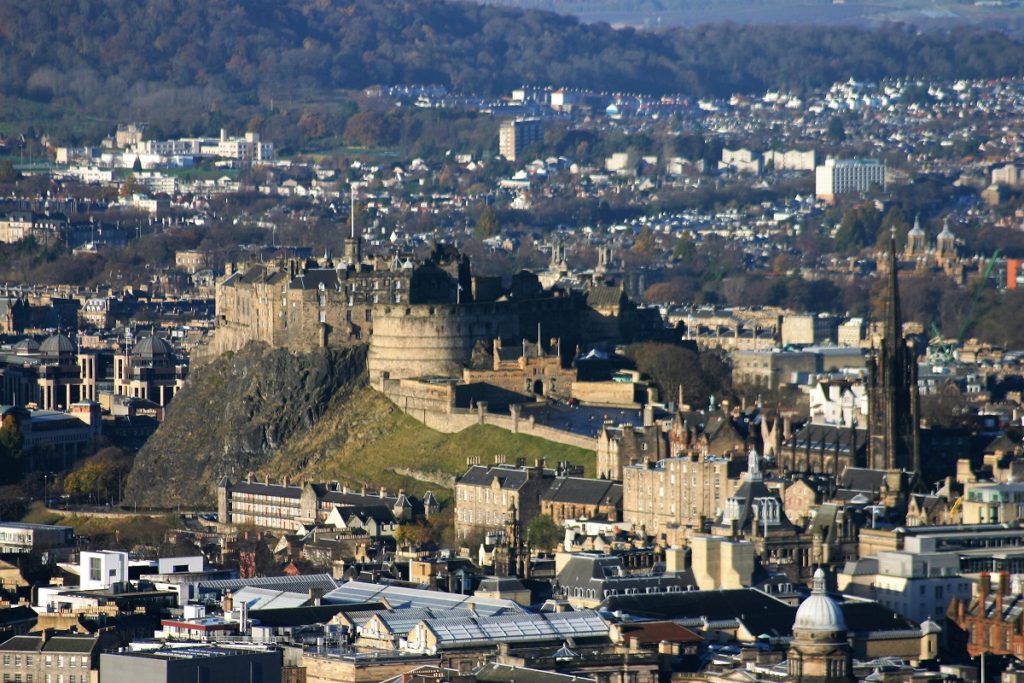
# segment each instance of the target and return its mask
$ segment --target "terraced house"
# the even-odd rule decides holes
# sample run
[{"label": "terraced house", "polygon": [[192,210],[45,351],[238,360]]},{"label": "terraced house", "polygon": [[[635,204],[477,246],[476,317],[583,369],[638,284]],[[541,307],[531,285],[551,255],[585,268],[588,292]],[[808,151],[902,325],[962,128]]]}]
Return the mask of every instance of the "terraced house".
[{"label": "terraced house", "polygon": [[50,629],[46,629],[39,633],[15,636],[0,645],[0,677],[5,681],[27,683],[88,683],[98,678],[99,636],[70,633],[57,633]]}]

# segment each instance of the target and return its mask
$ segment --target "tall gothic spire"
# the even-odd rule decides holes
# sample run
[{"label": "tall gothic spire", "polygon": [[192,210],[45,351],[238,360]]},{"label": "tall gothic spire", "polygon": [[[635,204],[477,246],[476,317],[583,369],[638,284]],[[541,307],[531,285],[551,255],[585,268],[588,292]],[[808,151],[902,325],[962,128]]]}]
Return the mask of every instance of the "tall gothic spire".
[{"label": "tall gothic spire", "polygon": [[917,384],[916,355],[903,336],[898,283],[898,266],[896,256],[895,230],[892,231],[889,244],[886,302],[883,336],[880,347],[869,362],[869,371],[872,375],[869,396],[869,436],[868,459],[869,467],[890,470],[901,469],[913,473],[916,480],[920,479],[919,400]]},{"label": "tall gothic spire", "polygon": [[893,228],[890,235],[888,274],[888,286],[884,335],[886,340],[890,340],[894,344],[902,344],[902,319],[899,300],[897,263],[896,254],[896,241],[895,228]]}]

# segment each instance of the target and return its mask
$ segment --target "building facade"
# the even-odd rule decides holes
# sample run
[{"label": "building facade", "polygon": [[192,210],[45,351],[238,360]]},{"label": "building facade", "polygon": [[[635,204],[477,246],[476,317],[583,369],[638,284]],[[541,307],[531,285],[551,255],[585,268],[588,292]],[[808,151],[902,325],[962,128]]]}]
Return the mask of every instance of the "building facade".
[{"label": "building facade", "polygon": [[825,163],[815,168],[815,188],[817,198],[827,201],[834,201],[838,195],[853,193],[863,193],[868,191],[875,185],[884,191],[886,182],[886,168],[884,163],[870,159],[852,159],[840,160],[829,158]]},{"label": "building facade", "polygon": [[543,122],[536,118],[525,118],[502,121],[499,128],[499,154],[508,160],[514,162],[522,160],[522,154],[525,148],[532,144],[543,141],[544,129]]},{"label": "building facade", "polygon": [[245,480],[234,482],[225,475],[218,484],[218,521],[225,524],[258,526],[273,530],[293,531],[302,525],[326,522],[338,508],[387,508],[398,522],[412,521],[415,517],[436,512],[436,500],[429,491],[422,502],[401,490],[395,495],[382,488],[377,491],[368,491],[365,487],[359,491],[351,490],[337,482],[290,484],[286,478],[279,483],[271,482],[268,476],[260,483],[249,474]]},{"label": "building facade", "polygon": [[472,530],[480,528],[493,531],[503,531],[508,523],[510,512],[517,516],[519,525],[525,527],[540,513],[542,494],[551,486],[556,473],[539,463],[535,466],[499,464],[491,466],[473,465],[457,481],[455,487],[455,522],[456,536],[464,539]]},{"label": "building facade", "polygon": [[75,633],[58,633],[51,629],[45,629],[40,633],[15,636],[0,645],[0,675],[5,681],[29,683],[92,683],[95,679],[99,662],[99,638],[95,635],[82,635]]}]

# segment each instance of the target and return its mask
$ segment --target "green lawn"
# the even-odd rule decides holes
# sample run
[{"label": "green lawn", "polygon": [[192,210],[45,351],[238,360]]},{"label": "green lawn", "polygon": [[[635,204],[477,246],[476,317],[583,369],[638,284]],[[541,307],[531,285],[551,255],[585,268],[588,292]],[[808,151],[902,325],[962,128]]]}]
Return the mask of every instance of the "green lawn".
[{"label": "green lawn", "polygon": [[467,470],[467,458],[479,457],[482,464],[492,464],[496,455],[502,455],[510,464],[523,457],[529,465],[542,456],[550,468],[562,459],[583,466],[588,476],[595,476],[595,455],[593,451],[551,442],[532,436],[515,434],[493,426],[476,425],[454,434],[444,434],[430,429],[404,414],[384,396],[368,388],[362,388],[341,405],[331,407],[312,432],[293,442],[277,453],[268,469],[272,477],[297,476],[313,481],[337,480],[353,485],[384,486],[392,490],[402,488],[420,495],[428,489],[438,493],[450,493],[452,479]]}]

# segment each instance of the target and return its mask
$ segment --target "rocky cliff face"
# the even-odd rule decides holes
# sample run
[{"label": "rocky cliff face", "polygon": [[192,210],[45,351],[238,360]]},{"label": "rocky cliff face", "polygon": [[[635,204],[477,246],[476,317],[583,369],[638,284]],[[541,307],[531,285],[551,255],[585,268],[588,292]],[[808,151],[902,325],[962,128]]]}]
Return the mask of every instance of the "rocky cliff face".
[{"label": "rocky cliff face", "polygon": [[226,354],[195,370],[169,408],[166,419],[137,456],[127,483],[125,503],[143,506],[215,506],[217,482],[224,474],[236,479],[267,464],[273,452],[289,439],[313,429],[331,403],[345,400],[355,388],[366,384],[366,346],[343,349],[323,349],[301,355],[252,343],[236,354]]}]

